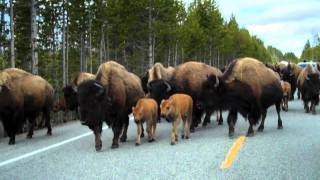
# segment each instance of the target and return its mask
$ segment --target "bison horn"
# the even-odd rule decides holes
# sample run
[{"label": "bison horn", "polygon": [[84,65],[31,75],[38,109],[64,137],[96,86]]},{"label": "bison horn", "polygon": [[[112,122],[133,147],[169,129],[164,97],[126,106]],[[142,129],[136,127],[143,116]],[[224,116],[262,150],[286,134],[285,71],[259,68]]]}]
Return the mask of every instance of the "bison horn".
[{"label": "bison horn", "polygon": [[217,75],[216,78],[216,82],[214,86],[216,89],[219,85],[219,79]]},{"label": "bison horn", "polygon": [[72,86],[72,88],[76,93],[77,91],[77,86]]},{"label": "bison horn", "polygon": [[150,89],[151,89],[151,87],[150,83],[147,83],[147,88]]},{"label": "bison horn", "polygon": [[165,81],[164,83],[166,84],[167,88],[166,92],[167,90],[167,92],[171,91],[171,87],[168,82]]},{"label": "bison horn", "polygon": [[103,89],[103,86],[102,86],[96,82],[95,81],[94,85],[99,88]]}]

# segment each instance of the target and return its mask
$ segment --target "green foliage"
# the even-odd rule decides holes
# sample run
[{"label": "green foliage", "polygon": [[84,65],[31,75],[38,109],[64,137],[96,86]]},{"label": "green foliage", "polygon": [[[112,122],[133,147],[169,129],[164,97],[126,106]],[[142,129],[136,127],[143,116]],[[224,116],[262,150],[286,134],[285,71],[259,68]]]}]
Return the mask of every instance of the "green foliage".
[{"label": "green foliage", "polygon": [[[141,0],[137,1],[119,0],[64,0],[38,0],[37,18],[38,22],[38,38],[39,74],[48,80],[56,88],[60,88],[62,84],[62,23],[63,12],[66,11],[67,19],[68,54],[69,77],[72,78],[81,69],[80,64],[81,51],[84,61],[83,67],[90,67],[90,59],[93,63],[93,73],[97,70],[101,59],[102,63],[108,59],[113,59],[124,65],[131,71],[140,74],[148,67],[148,43],[149,31],[148,26],[149,18],[148,14],[150,7],[152,14],[152,27],[151,31],[154,43],[154,62],[161,62],[167,65],[174,65],[184,62],[188,59],[198,60],[216,66],[222,66],[234,59],[248,56],[256,58],[264,62],[273,62],[278,61],[284,57],[280,51],[272,47],[266,48],[262,40],[255,36],[251,35],[247,29],[239,27],[235,15],[225,22],[214,0],[195,0],[187,9],[181,1],[175,0]],[[30,43],[30,0],[20,0],[15,2],[14,7],[15,15],[14,15],[16,39],[16,55],[17,67],[30,71],[31,54]],[[9,49],[4,55],[0,55],[0,65],[8,67],[9,63],[1,63],[9,61]],[[294,58],[289,53],[286,58]],[[90,36],[92,47],[89,48]],[[306,48],[306,54],[310,49]]]}]

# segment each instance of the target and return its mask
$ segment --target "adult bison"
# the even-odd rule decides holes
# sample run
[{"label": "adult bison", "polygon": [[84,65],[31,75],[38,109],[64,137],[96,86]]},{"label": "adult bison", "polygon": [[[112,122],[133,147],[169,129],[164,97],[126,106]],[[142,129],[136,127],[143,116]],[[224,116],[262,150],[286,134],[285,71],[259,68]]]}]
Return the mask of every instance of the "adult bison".
[{"label": "adult bison", "polygon": [[[203,109],[196,106],[198,97],[200,92],[202,83],[207,79],[207,74],[213,74],[219,76],[223,75],[219,69],[210,66],[203,63],[191,61],[180,65],[175,68],[175,71],[170,81],[160,80],[154,83],[152,80],[149,85],[150,96],[158,100],[164,98],[164,99],[168,98],[172,94],[178,92],[187,94],[191,96],[193,100],[194,105],[193,106],[193,120],[191,126],[191,131],[194,131],[194,128],[201,122],[201,118],[203,113]],[[212,111],[208,108],[206,111],[206,116],[203,122],[204,127],[210,120]],[[222,119],[221,110],[218,119],[219,124],[222,124],[223,120]]]},{"label": "adult bison", "polygon": [[[316,114],[315,106],[318,105],[319,101],[320,81],[320,77],[318,70],[314,68],[310,65],[307,65],[302,71],[299,76],[298,79],[297,84],[298,82],[298,88],[301,93],[301,96],[304,103],[304,108],[306,113],[310,112],[311,110],[313,114]],[[310,108],[309,105],[310,101],[311,103]]]},{"label": "adult bison", "polygon": [[78,106],[77,91],[77,87],[83,82],[89,80],[95,79],[95,75],[90,73],[83,72],[79,72],[74,78],[71,84],[64,87],[63,90],[64,99],[65,107],[63,106],[60,107],[62,108],[57,110],[68,111],[76,111],[76,115],[78,116]]},{"label": "adult bison", "polygon": [[132,110],[132,106],[135,106],[138,100],[144,96],[139,77],[129,72],[119,64],[113,61],[110,61],[101,65],[100,66],[96,75],[96,80],[91,80],[81,83],[78,88],[78,97],[82,124],[86,125],[95,133],[95,147],[98,152],[102,147],[101,135],[102,131],[102,124],[104,120],[108,126],[112,128],[114,135],[112,144],[112,148],[117,148],[119,145],[119,137],[122,142],[126,141],[127,135],[127,130],[129,122],[129,115]]},{"label": "adult bison", "polygon": [[[293,100],[294,98],[294,94],[297,88],[297,81],[298,77],[302,70],[302,68],[297,65],[293,63],[288,63],[286,67],[284,67],[281,69],[280,70],[281,79],[290,83],[291,87],[291,91],[290,100]],[[298,99],[300,98],[300,94],[298,89]]]},{"label": "adult bison", "polygon": [[247,136],[254,136],[253,125],[257,124],[262,114],[262,121],[257,131],[263,131],[264,127],[264,123],[267,113],[267,108],[275,103],[278,116],[278,129],[282,129],[282,121],[280,117],[280,106],[283,94],[279,77],[271,69],[267,68],[264,64],[257,60],[252,58],[241,58],[243,59],[234,60],[228,67],[222,77],[214,75],[210,75],[207,80],[203,83],[201,93],[199,100],[203,104],[205,108],[212,109],[216,109],[221,108],[229,110],[228,120],[229,130],[229,136],[234,136],[234,128],[237,118],[237,112],[240,112],[243,116],[249,120],[250,126],[247,133]]},{"label": "adult bison", "polygon": [[1,81],[0,90],[0,117],[3,123],[5,129],[10,139],[8,144],[15,144],[15,136],[18,131],[21,127],[27,118],[30,123],[30,127],[26,138],[32,138],[34,126],[36,122],[36,118],[41,111],[45,120],[46,125],[48,129],[47,134],[51,136],[52,132],[50,121],[50,111],[52,107],[53,101],[54,91],[52,87],[49,83],[39,76],[29,75],[18,78],[12,76],[13,78],[6,72],[2,72],[0,76]]}]

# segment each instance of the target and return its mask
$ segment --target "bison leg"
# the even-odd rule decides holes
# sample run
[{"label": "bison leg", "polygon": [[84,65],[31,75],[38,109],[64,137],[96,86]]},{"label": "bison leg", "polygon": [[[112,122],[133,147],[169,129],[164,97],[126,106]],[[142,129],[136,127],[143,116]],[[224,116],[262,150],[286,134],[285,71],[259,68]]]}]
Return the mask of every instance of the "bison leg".
[{"label": "bison leg", "polygon": [[195,106],[197,105],[193,106],[193,116],[192,123],[190,129],[191,132],[194,132],[196,127],[198,127],[199,122],[201,122],[201,118],[203,113],[203,110],[200,109]]},{"label": "bison leg", "polygon": [[102,135],[102,122],[99,122],[99,124],[93,128],[94,133],[95,137],[95,147],[96,151],[100,151],[102,148],[101,133]]},{"label": "bison leg", "polygon": [[158,115],[160,116],[157,116],[157,122],[160,123],[161,121],[161,116],[160,118],[161,110],[159,106],[158,109]]},{"label": "bison leg", "polygon": [[155,120],[152,124],[152,140],[155,141],[155,136],[156,128],[156,124],[157,124]]},{"label": "bison leg", "polygon": [[113,132],[114,135],[112,144],[111,148],[118,148],[119,146],[119,140],[120,134],[123,128],[123,123],[121,121],[117,120],[115,121],[118,121],[114,124],[112,128]]},{"label": "bison leg", "polygon": [[218,125],[222,125],[223,123],[222,110],[221,108],[218,112],[217,110],[218,120]]},{"label": "bison leg", "polygon": [[141,123],[137,123],[137,131],[136,142],[136,146],[140,145],[141,143],[140,139],[142,131],[143,124]]},{"label": "bison leg", "polygon": [[228,124],[229,128],[229,137],[233,137],[234,135],[234,128],[237,117],[237,111],[233,109],[232,108],[229,112],[227,119]]},{"label": "bison leg", "polygon": [[309,113],[310,109],[309,111],[309,105],[308,101],[304,101],[304,108],[306,113]]},{"label": "bison leg", "polygon": [[43,113],[45,120],[45,124],[47,128],[47,135],[50,135],[51,137],[52,133],[52,130],[50,120],[50,112],[48,108],[46,108]]},{"label": "bison leg", "polygon": [[263,132],[264,128],[264,124],[267,113],[267,110],[263,110],[262,113],[262,120],[258,129],[258,132]]},{"label": "bison leg", "polygon": [[207,110],[206,113],[202,126],[205,127],[207,126],[207,123],[210,123],[210,120],[212,112],[213,111]]},{"label": "bison leg", "polygon": [[274,105],[276,105],[276,109],[278,117],[278,129],[283,129],[282,122],[280,115],[280,102],[279,102]]},{"label": "bison leg", "polygon": [[146,122],[147,126],[148,140],[148,142],[153,142],[153,123],[149,121],[148,123],[148,121]]},{"label": "bison leg", "polygon": [[31,139],[33,135],[34,128],[36,121],[35,116],[33,115],[29,117],[29,130],[27,136],[28,139]]},{"label": "bison leg", "polygon": [[177,140],[178,140],[177,134],[177,130],[181,120],[181,117],[179,117],[173,121],[172,124],[173,126],[171,134],[171,145],[175,145]]},{"label": "bison leg", "polygon": [[129,118],[126,114],[123,118],[124,118],[124,127],[120,140],[122,142],[126,142],[127,138],[127,132],[129,124]]}]

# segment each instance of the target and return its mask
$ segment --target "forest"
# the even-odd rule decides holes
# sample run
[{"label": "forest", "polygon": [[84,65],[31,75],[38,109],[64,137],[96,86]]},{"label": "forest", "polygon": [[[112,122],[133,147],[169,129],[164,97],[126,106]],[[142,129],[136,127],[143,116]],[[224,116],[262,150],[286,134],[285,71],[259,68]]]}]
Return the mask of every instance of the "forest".
[{"label": "forest", "polygon": [[[0,68],[17,67],[41,76],[47,79],[57,90],[69,83],[72,77],[79,71],[95,73],[99,65],[107,60],[112,59],[124,65],[129,70],[139,75],[156,62],[160,62],[166,65],[174,66],[190,60],[200,61],[216,67],[221,67],[227,64],[233,59],[248,56],[256,58],[266,63],[275,63],[281,60],[287,60],[295,62],[300,60],[292,53],[283,53],[277,48],[270,46],[266,47],[263,41],[258,37],[250,34],[248,30],[239,26],[235,14],[229,19],[224,18],[214,0],[195,0],[187,6],[182,0],[139,0],[135,1],[121,0],[0,0],[1,25],[0,38]],[[310,43],[305,45],[302,57],[309,58],[312,50]],[[320,44],[316,48],[318,59],[320,56]]]}]

